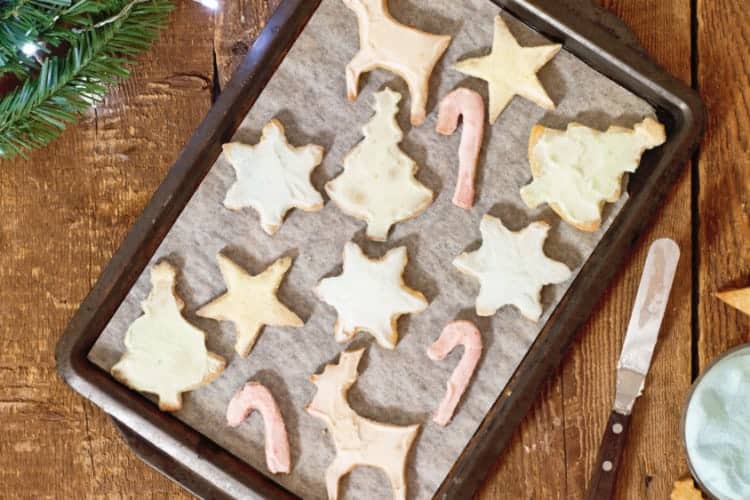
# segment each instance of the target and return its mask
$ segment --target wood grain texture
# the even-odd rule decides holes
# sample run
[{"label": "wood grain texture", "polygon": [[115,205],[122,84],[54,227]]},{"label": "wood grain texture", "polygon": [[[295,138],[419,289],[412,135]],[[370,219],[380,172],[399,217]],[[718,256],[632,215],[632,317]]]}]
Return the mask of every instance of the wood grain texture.
[{"label": "wood grain texture", "polygon": [[226,84],[234,71],[244,57],[252,43],[262,30],[266,22],[281,0],[239,0],[224,2],[221,9],[217,12],[216,25],[214,36],[216,63],[221,89]]},{"label": "wood grain texture", "polygon": [[712,294],[725,289],[747,286],[750,282],[750,152],[750,37],[746,26],[750,25],[750,13],[745,0],[699,0],[697,6],[698,25],[697,42],[699,53],[697,72],[697,84],[708,110],[708,123],[706,136],[699,157],[700,270],[698,282],[699,318],[698,327],[699,339],[698,344],[699,366],[701,370],[718,355],[732,347],[750,341],[750,318],[716,299]]},{"label": "wood grain texture", "polygon": [[204,8],[193,2],[179,2],[168,27],[148,53],[140,58],[130,79],[112,91],[106,100],[49,147],[32,154],[28,161],[4,161],[0,166],[0,370],[0,489],[4,498],[55,498],[132,497],[137,490],[145,497],[172,497],[182,494],[180,489],[140,463],[122,442],[104,413],[77,396],[57,376],[54,366],[54,346],[65,325],[136,218],[210,104],[213,69],[211,33],[214,21]]},{"label": "wood grain texture", "polygon": [[[179,2],[170,27],[134,70],[133,78],[110,94],[107,101],[50,147],[34,154],[30,160],[0,163],[0,380],[0,489],[6,497],[127,497],[188,498],[184,492],[137,460],[119,438],[105,415],[64,386],[54,373],[54,345],[65,324],[125,234],[210,104],[214,59],[222,87],[279,0],[242,0],[224,3],[214,22],[205,9],[192,2]],[[673,480],[685,473],[677,428],[682,401],[690,381],[691,254],[690,175],[684,176],[659,216],[654,228],[641,243],[590,321],[565,364],[532,411],[480,496],[484,498],[576,499],[583,496],[613,396],[615,366],[648,244],[655,237],[672,236],[681,245],[683,255],[646,393],[637,404],[618,488],[618,499],[667,498]],[[709,143],[701,158],[701,172],[711,172],[710,179],[701,178],[701,225],[700,320],[701,336],[701,358],[707,360],[726,346],[747,340],[748,321],[709,297],[717,288],[748,283],[748,265],[740,236],[748,234],[746,199],[748,188],[748,142],[741,132],[750,129],[748,114],[748,35],[741,32],[742,0],[700,0],[700,59],[708,62],[701,66],[700,83],[714,117],[709,126]],[[690,0],[601,0],[632,27],[650,54],[686,82],[690,77]],[[737,49],[733,43],[743,44],[742,63],[732,64],[726,53]]]},{"label": "wood grain texture", "polygon": [[[687,471],[682,455],[679,433],[679,422],[682,403],[690,384],[691,354],[691,178],[688,168],[660,213],[656,217],[652,228],[634,250],[632,257],[622,270],[575,344],[559,375],[527,418],[513,444],[500,463],[497,473],[485,486],[480,498],[582,499],[592,474],[600,439],[614,398],[615,369],[649,243],[658,237],[672,237],[681,246],[682,254],[672,295],[644,396],[639,399],[634,412],[631,431],[619,475],[616,498],[640,500],[669,498],[672,482]],[[599,0],[599,4],[611,10],[630,26],[648,53],[673,74],[689,83],[691,72],[691,12],[689,0]],[[541,442],[562,443],[562,454],[558,447],[550,452],[532,446]],[[546,416],[551,414],[562,416],[560,421]]]}]

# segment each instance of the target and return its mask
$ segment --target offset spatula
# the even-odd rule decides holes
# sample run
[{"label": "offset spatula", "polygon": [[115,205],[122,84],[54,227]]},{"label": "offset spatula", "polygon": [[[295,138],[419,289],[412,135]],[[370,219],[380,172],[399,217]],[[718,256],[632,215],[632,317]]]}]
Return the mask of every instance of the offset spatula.
[{"label": "offset spatula", "polygon": [[587,500],[609,500],[613,495],[618,470],[629,426],[631,413],[635,400],[641,395],[668,300],[680,254],[679,246],[672,239],[661,239],[654,242],[650,247],[641,279],[617,368],[616,398],[613,409],[603,436],[593,474],[587,493]]}]

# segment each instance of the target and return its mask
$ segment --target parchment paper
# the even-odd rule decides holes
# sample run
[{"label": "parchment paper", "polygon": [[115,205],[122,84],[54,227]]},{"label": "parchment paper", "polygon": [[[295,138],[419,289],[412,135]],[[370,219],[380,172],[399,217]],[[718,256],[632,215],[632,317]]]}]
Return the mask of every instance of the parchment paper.
[{"label": "parchment paper", "polygon": [[[323,144],[327,155],[313,177],[317,189],[340,172],[343,156],[361,140],[361,127],[372,117],[372,93],[387,85],[404,95],[399,121],[406,134],[401,147],[420,164],[418,178],[438,194],[435,203],[420,217],[397,225],[386,244],[365,241],[362,223],[341,213],[330,201],[320,213],[292,212],[278,234],[271,238],[261,230],[255,211],[231,212],[220,204],[234,179],[233,168],[223,159],[218,160],[153,258],[151,264],[165,258],[180,267],[178,291],[186,303],[186,317],[208,332],[208,347],[228,359],[229,365],[219,380],[184,396],[184,409],[174,415],[266,474],[261,417],[255,414],[236,430],[225,425],[225,408],[233,393],[249,379],[261,380],[275,394],[289,428],[293,467],[291,474],[272,478],[304,498],[325,498],[324,473],[335,452],[322,422],[303,412],[315,389],[307,380],[346,347],[333,341],[334,309],[317,300],[311,290],[321,278],[340,273],[343,244],[352,239],[373,256],[380,256],[391,248],[406,244],[410,260],[405,277],[408,285],[423,292],[431,303],[429,310],[399,321],[400,342],[394,352],[379,348],[367,334],[359,334],[353,346],[369,346],[348,401],[358,413],[377,420],[399,424],[423,423],[409,462],[408,477],[409,497],[423,499],[433,494],[522,359],[569,284],[544,288],[545,317],[538,323],[529,322],[510,306],[490,318],[476,318],[473,308],[478,282],[457,272],[450,262],[463,251],[478,248],[480,216],[490,212],[516,231],[533,220],[546,219],[553,227],[545,249],[549,256],[578,271],[603,234],[586,234],[565,225],[549,209],[527,210],[517,191],[530,180],[526,149],[530,128],[538,122],[559,127],[574,119],[589,126],[630,125],[653,113],[651,107],[563,50],[539,75],[559,109],[551,113],[517,97],[487,134],[480,164],[477,203],[471,212],[450,204],[456,177],[459,133],[447,138],[434,133],[437,100],[460,84],[487,94],[486,84],[449,69],[455,60],[487,53],[492,42],[493,17],[501,10],[486,0],[390,0],[396,18],[430,32],[452,34],[455,39],[432,77],[428,122],[416,129],[408,124],[409,97],[404,82],[388,72],[376,71],[363,78],[359,100],[350,105],[345,97],[344,67],[358,49],[356,18],[340,0],[325,0],[237,132],[235,140],[256,144],[263,125],[274,116],[281,119],[293,144]],[[301,329],[267,327],[247,360],[234,355],[233,325],[196,318],[195,309],[226,290],[214,258],[221,250],[256,274],[283,254],[296,257],[279,296],[307,322]],[[424,353],[446,323],[456,318],[475,319],[483,334],[485,351],[480,367],[451,424],[446,429],[431,423],[431,414],[445,392],[445,383],[461,355],[460,349],[443,362],[433,363]],[[149,266],[109,323],[88,357],[108,371],[124,351],[123,338],[130,323],[141,315],[140,303],[149,291]],[[358,468],[343,481],[344,498],[390,498],[390,487],[381,471]],[[546,40],[509,16],[505,18],[522,45],[539,45]],[[623,202],[606,210],[606,228]]]}]

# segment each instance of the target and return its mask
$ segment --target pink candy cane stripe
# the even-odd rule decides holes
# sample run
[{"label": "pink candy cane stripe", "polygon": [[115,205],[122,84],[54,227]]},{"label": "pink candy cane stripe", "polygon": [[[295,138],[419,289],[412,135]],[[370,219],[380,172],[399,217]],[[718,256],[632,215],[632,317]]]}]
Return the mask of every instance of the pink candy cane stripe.
[{"label": "pink candy cane stripe", "polygon": [[481,357],[483,347],[481,333],[475,325],[468,321],[455,321],[446,326],[439,337],[430,347],[427,352],[429,358],[436,361],[442,360],[454,349],[460,345],[464,345],[464,354],[448,380],[446,394],[435,413],[433,421],[445,427],[451,419],[457,406],[471,379]]},{"label": "pink candy cane stripe", "polygon": [[458,125],[458,117],[463,115],[463,128],[459,150],[459,168],[457,184],[453,199],[455,205],[465,209],[472,208],[474,201],[474,187],[477,165],[484,135],[485,107],[483,99],[477,92],[464,88],[458,88],[446,96],[440,103],[436,131],[441,134],[448,135],[454,133]]},{"label": "pink candy cane stripe", "polygon": [[277,404],[269,390],[264,386],[256,382],[249,382],[234,395],[228,406],[226,415],[228,426],[238,427],[255,409],[260,412],[264,421],[265,433],[265,447],[267,466],[272,473],[290,473],[290,451],[286,428],[280,411]]}]

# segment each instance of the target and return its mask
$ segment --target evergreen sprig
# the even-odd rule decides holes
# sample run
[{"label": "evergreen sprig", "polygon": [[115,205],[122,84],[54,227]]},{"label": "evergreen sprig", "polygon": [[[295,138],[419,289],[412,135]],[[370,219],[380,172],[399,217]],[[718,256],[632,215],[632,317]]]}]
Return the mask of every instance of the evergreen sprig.
[{"label": "evergreen sprig", "polygon": [[[100,101],[104,96],[108,87],[129,74],[127,67],[137,54],[147,49],[165,22],[167,13],[172,9],[171,0],[79,0],[72,4],[67,0],[16,0],[15,10],[2,8],[0,14],[14,20],[16,26],[26,23],[28,28],[31,24],[44,42],[51,44],[64,44],[64,55],[44,57],[32,76],[28,77],[21,85],[0,99],[0,156],[8,158],[18,154],[25,156],[26,150],[45,145],[60,135],[66,124],[73,122],[93,103]],[[55,4],[48,13],[58,8],[53,24],[37,23],[45,16],[18,15],[33,4],[39,8],[39,3]],[[0,41],[6,33],[0,31]]]}]

